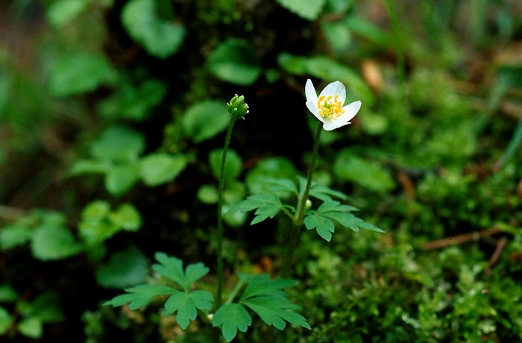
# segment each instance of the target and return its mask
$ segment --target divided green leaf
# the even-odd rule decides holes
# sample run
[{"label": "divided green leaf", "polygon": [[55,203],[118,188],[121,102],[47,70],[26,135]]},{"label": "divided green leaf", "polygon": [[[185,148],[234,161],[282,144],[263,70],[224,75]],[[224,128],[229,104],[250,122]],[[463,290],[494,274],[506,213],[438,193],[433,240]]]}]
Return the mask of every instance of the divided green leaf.
[{"label": "divided green leaf", "polygon": [[240,299],[240,303],[248,307],[258,314],[263,321],[269,325],[273,325],[280,330],[284,329],[286,325],[285,320],[295,325],[311,329],[305,318],[299,314],[290,310],[297,310],[301,307],[291,303],[287,298],[284,289],[290,287],[295,284],[295,280],[287,279],[278,279],[270,280],[268,274],[260,274],[249,279],[248,284]]},{"label": "divided green leaf", "polygon": [[222,306],[217,310],[213,316],[212,320],[212,324],[215,328],[221,326],[222,333],[225,339],[229,342],[234,339],[236,335],[238,330],[242,332],[246,332],[248,328],[252,323],[251,317],[244,307],[242,305],[234,303],[230,303]]},{"label": "divided green leaf", "polygon": [[190,321],[195,319],[197,315],[197,309],[204,310],[209,310],[212,305],[213,295],[207,291],[198,290],[190,292],[180,292],[173,295],[166,301],[164,315],[170,315],[177,311],[176,319],[180,326],[185,330],[188,326]]},{"label": "divided green leaf", "polygon": [[170,295],[178,293],[180,291],[171,287],[163,285],[149,284],[143,284],[135,287],[129,288],[124,290],[128,293],[126,294],[118,295],[111,300],[104,303],[105,306],[110,305],[114,307],[121,306],[128,303],[131,310],[135,310],[140,307],[148,305],[152,299],[156,296],[163,295]]},{"label": "divided green leaf", "polygon": [[163,276],[176,282],[187,292],[189,291],[192,283],[204,276],[209,272],[209,268],[205,267],[202,263],[191,264],[187,266],[185,272],[183,271],[182,262],[181,260],[174,257],[168,257],[165,253],[157,252],[155,255],[156,260],[160,262],[160,264],[154,264],[152,267],[155,271]]},{"label": "divided green leaf", "polygon": [[350,212],[358,209],[348,205],[344,205],[337,201],[331,200],[327,200],[315,211],[313,211],[304,218],[304,223],[308,230],[315,229],[318,234],[324,239],[329,242],[334,231],[334,221],[345,227],[349,228],[357,233],[360,228],[372,231],[380,232],[384,232],[383,230],[355,216]]},{"label": "divided green leaf", "polygon": [[160,295],[171,295],[164,304],[165,310],[164,315],[169,315],[175,313],[177,321],[183,329],[187,328],[191,320],[195,319],[197,315],[197,310],[209,310],[212,304],[213,298],[212,294],[208,291],[198,290],[191,291],[190,286],[197,280],[208,273],[210,270],[201,263],[189,264],[184,272],[182,261],[174,257],[170,257],[163,253],[157,252],[155,256],[157,261],[161,264],[154,264],[153,269],[162,276],[173,281],[183,288],[183,291],[164,285],[144,284],[132,288],[126,289],[127,294],[120,295],[105,303],[104,305],[120,306],[129,303],[130,309],[134,310],[149,303],[153,297]]},{"label": "divided green leaf", "polygon": [[255,213],[256,217],[252,220],[251,225],[258,223],[265,220],[270,217],[273,218],[280,210],[284,206],[276,195],[271,193],[264,193],[260,194],[255,194],[250,196],[246,199],[235,205],[230,208],[228,212],[238,211],[247,212],[256,209]]}]

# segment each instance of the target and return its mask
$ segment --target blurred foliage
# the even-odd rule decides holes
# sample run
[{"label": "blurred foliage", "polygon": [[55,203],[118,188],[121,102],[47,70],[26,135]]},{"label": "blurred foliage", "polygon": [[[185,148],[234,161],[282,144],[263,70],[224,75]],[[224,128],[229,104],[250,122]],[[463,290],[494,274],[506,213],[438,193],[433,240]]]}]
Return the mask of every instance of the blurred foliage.
[{"label": "blurred foliage", "polygon": [[361,100],[364,106],[348,128],[322,134],[315,183],[350,195],[348,202],[361,210],[359,216],[385,230],[386,234],[337,230],[329,243],[311,232],[303,232],[293,276],[300,282],[289,290],[291,301],[301,306],[312,332],[295,326],[280,333],[255,320],[247,333],[237,332],[236,342],[522,342],[521,268],[522,242],[521,120],[522,116],[522,7],[518,0],[436,0],[383,2],[378,0],[217,0],[14,0],[0,2],[0,328],[7,340],[113,342],[207,342],[219,332],[196,319],[183,331],[188,316],[164,315],[159,302],[154,300],[145,308],[110,308],[102,305],[126,288],[153,284],[150,264],[157,250],[179,257],[189,266],[201,260],[210,270],[202,279],[202,291],[209,292],[216,283],[214,230],[221,147],[228,120],[226,101],[234,94],[245,94],[251,112],[236,124],[226,165],[225,222],[226,293],[231,293],[235,273],[280,273],[286,220],[249,225],[254,216],[227,211],[249,195],[269,192],[266,178],[298,178],[305,174],[312,145],[311,130],[315,119],[305,110],[304,85],[307,77],[324,83],[340,80],[348,87],[347,101]]}]

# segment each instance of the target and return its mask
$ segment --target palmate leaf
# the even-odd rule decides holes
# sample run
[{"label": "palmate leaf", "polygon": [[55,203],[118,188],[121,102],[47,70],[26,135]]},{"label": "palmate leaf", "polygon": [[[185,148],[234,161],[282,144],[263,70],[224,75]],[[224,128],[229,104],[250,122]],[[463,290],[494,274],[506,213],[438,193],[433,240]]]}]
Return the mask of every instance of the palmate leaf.
[{"label": "palmate leaf", "polygon": [[129,308],[132,310],[138,309],[140,307],[145,306],[156,296],[163,295],[167,295],[179,293],[180,291],[171,287],[163,285],[147,284],[143,284],[138,286],[126,289],[124,290],[129,293],[116,296],[111,300],[104,303],[105,306],[110,305],[114,307],[121,306],[125,304],[129,303]]},{"label": "palmate leaf", "polygon": [[252,323],[251,317],[244,307],[242,305],[235,303],[230,303],[222,306],[217,310],[212,319],[212,324],[215,328],[221,326],[222,333],[225,339],[229,342],[234,339],[239,329],[242,332],[246,332],[248,328]]},{"label": "palmate leaf", "polygon": [[284,320],[296,325],[311,329],[305,318],[299,314],[290,310],[297,310],[301,307],[291,303],[287,298],[284,289],[290,287],[295,284],[295,280],[287,279],[278,279],[270,280],[268,274],[261,275],[257,275],[248,280],[248,284],[240,299],[240,303],[248,307],[258,314],[263,321],[269,325],[273,325],[280,330],[284,329],[286,325]]},{"label": "palmate leaf", "polygon": [[286,326],[285,320],[295,325],[304,327],[308,329],[311,329],[305,318],[299,314],[289,310],[298,310],[300,307],[289,302],[286,298],[265,296],[259,297],[252,298],[244,302],[244,305],[248,307],[258,314],[263,321],[268,325],[272,325],[282,331]]},{"label": "palmate leaf", "polygon": [[[348,196],[341,192],[333,190],[328,187],[319,185],[312,185],[310,189],[309,195],[313,197],[317,198],[323,201],[332,200],[332,196],[333,197],[343,200],[347,200]],[[357,208],[353,207],[352,211],[358,210]]]},{"label": "palmate leaf", "polygon": [[334,231],[334,225],[333,221],[325,217],[315,214],[305,217],[304,221],[305,225],[308,230],[316,229],[316,231],[322,238],[328,242],[330,242],[332,235]]},{"label": "palmate leaf", "polygon": [[272,193],[263,193],[261,194],[255,194],[250,196],[246,199],[236,204],[230,208],[228,212],[234,212],[238,211],[243,212],[247,212],[256,209],[256,217],[252,220],[251,225],[258,223],[265,220],[270,217],[273,218],[280,210],[284,206],[276,195]]},{"label": "palmate leaf", "polygon": [[176,318],[181,327],[185,330],[188,326],[190,321],[195,319],[197,315],[197,310],[209,310],[212,305],[213,297],[211,293],[206,291],[200,290],[190,291],[191,284],[208,273],[209,269],[201,263],[189,264],[184,272],[182,261],[174,257],[170,257],[163,253],[157,252],[155,256],[157,261],[161,263],[153,265],[153,269],[162,276],[173,281],[183,288],[183,292],[170,286],[149,284],[140,285],[126,290],[129,294],[120,295],[103,304],[106,305],[119,306],[129,303],[130,310],[134,310],[149,303],[153,297],[160,295],[171,295],[164,304],[165,310],[164,315],[176,314]]},{"label": "palmate leaf", "polygon": [[301,308],[290,302],[286,296],[285,289],[294,285],[296,281],[291,279],[278,279],[270,280],[269,275],[265,274],[253,276],[240,274],[241,283],[247,283],[247,286],[243,292],[238,302],[226,304],[219,308],[214,315],[212,320],[213,326],[221,326],[222,334],[229,343],[236,335],[238,330],[245,332],[252,323],[251,315],[246,310],[247,307],[254,311],[266,324],[271,325],[281,330],[286,327],[286,322],[299,326],[311,329],[305,318],[301,315],[293,311]]},{"label": "palmate leaf", "polygon": [[268,186],[267,189],[271,192],[275,193],[282,192],[287,192],[293,194],[298,195],[298,190],[295,184],[292,180],[284,178],[282,179],[267,178],[265,182]]},{"label": "palmate leaf", "polygon": [[184,329],[188,327],[190,320],[194,320],[197,315],[197,309],[204,310],[208,310],[212,307],[213,295],[207,291],[198,290],[191,292],[180,292],[173,295],[166,301],[164,316],[169,315],[177,311],[176,319],[180,326]]},{"label": "palmate leaf", "polygon": [[315,228],[317,233],[324,239],[329,242],[334,231],[334,221],[340,224],[341,226],[349,228],[355,232],[358,232],[360,228],[372,231],[380,232],[384,232],[383,230],[357,217],[350,212],[358,209],[351,206],[341,204],[340,202],[332,200],[327,200],[314,212],[307,215],[304,219],[305,226],[310,230]]},{"label": "palmate leaf", "polygon": [[209,268],[205,267],[203,263],[189,264],[184,272],[183,270],[182,261],[174,257],[168,257],[165,253],[157,252],[155,255],[156,260],[161,264],[155,264],[151,267],[161,275],[177,283],[187,292],[189,291],[192,283],[204,276],[209,272]]}]

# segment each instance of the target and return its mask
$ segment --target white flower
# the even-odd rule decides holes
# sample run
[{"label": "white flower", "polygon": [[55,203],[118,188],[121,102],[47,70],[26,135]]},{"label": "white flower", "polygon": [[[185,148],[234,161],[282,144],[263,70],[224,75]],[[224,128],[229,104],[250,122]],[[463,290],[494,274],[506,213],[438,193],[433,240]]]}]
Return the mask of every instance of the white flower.
[{"label": "white flower", "polygon": [[323,123],[323,128],[328,131],[330,131],[348,124],[350,124],[350,120],[357,114],[361,106],[361,101],[355,101],[343,107],[343,105],[346,99],[346,92],[345,87],[341,82],[337,81],[328,84],[322,91],[318,97],[315,89],[310,79],[308,79],[305,87],[306,101],[306,105],[313,115]]}]

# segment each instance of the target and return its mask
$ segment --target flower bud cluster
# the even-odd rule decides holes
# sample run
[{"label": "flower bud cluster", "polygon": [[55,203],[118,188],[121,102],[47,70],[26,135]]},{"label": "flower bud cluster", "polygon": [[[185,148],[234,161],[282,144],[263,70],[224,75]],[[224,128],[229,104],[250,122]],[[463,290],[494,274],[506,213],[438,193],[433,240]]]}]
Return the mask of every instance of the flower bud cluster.
[{"label": "flower bud cluster", "polygon": [[230,101],[227,105],[228,105],[228,111],[235,119],[239,119],[244,117],[249,111],[249,106],[244,101],[244,96],[239,96],[236,94]]}]

